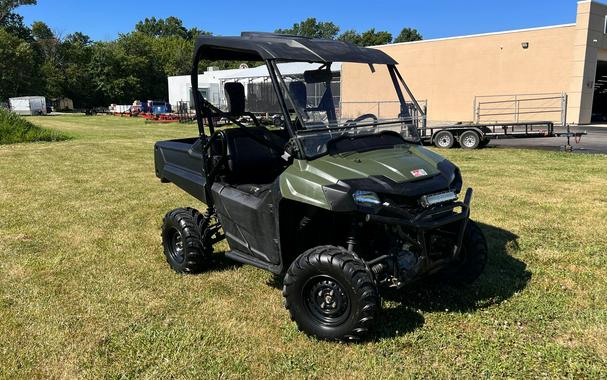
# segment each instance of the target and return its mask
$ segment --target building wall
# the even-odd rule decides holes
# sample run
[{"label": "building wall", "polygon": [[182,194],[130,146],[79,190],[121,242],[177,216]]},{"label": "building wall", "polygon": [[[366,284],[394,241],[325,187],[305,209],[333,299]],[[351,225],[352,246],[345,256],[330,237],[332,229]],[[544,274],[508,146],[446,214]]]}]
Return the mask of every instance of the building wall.
[{"label": "building wall", "polygon": [[570,112],[575,120],[582,124],[590,123],[591,119],[594,90],[594,83],[596,74],[597,60],[607,60],[607,39],[605,33],[607,5],[592,1],[580,1],[578,5],[578,9],[576,21],[572,79],[569,90],[570,106]]},{"label": "building wall", "polygon": [[[568,123],[590,123],[593,92],[597,58],[607,57],[607,39],[604,34],[605,18],[607,6],[596,2],[584,1],[578,3],[577,16],[575,24],[472,36],[387,45],[375,48],[385,51],[399,62],[399,70],[403,75],[417,98],[428,101],[428,121],[438,123],[474,120],[474,101],[476,96],[553,93],[568,93]],[[372,80],[367,65],[344,64],[342,68],[342,101],[346,103],[388,99],[392,84],[387,75]],[[560,114],[554,113],[553,119],[560,122]],[[557,99],[547,106],[558,106]],[[524,49],[521,43],[529,43],[528,49]],[[548,115],[540,116],[544,120]]]}]

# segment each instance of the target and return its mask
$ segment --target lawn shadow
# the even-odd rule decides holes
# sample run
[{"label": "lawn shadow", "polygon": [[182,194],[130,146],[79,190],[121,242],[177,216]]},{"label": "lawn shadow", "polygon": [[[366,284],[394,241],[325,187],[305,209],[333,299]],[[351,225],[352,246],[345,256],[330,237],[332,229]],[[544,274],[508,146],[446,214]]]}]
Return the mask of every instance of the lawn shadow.
[{"label": "lawn shadow", "polygon": [[231,271],[240,268],[245,264],[232,260],[225,256],[226,251],[222,251],[220,252],[216,252],[211,255],[212,263],[211,261],[210,270],[212,272],[218,272]]},{"label": "lawn shadow", "polygon": [[[391,338],[409,333],[423,326],[425,321],[422,312],[471,312],[501,303],[524,289],[532,277],[524,262],[511,255],[519,250],[518,236],[506,230],[490,225],[479,223],[486,237],[489,249],[488,263],[483,273],[477,281],[469,285],[456,286],[447,284],[432,277],[411,285],[399,291],[382,291],[382,298],[386,301],[377,316],[371,339],[376,340]],[[219,262],[215,270],[229,270],[241,266],[218,254]],[[270,287],[281,290],[283,285],[284,275],[273,275],[265,282]]]},{"label": "lawn shadow", "polygon": [[266,281],[266,285],[271,287],[282,291],[283,287],[283,283],[285,275],[286,274],[272,274],[272,276]]},{"label": "lawn shadow", "polygon": [[526,268],[525,263],[511,256],[512,252],[518,251],[518,236],[506,230],[496,227],[479,223],[486,237],[489,249],[489,256],[487,265],[483,273],[477,281],[470,285],[457,286],[446,284],[432,277],[415,284],[398,292],[387,294],[387,299],[398,301],[412,308],[423,311],[451,311],[468,312],[484,308],[504,301],[525,288],[531,277],[531,273]]},{"label": "lawn shadow", "polygon": [[519,249],[517,241],[518,236],[506,230],[486,224],[479,224],[485,235],[489,246],[489,259],[484,272],[474,284],[461,286],[449,285],[434,278],[429,278],[399,291],[388,292],[383,294],[385,300],[397,302],[398,306],[394,308],[384,308],[378,317],[376,332],[376,339],[389,338],[403,334],[422,326],[424,319],[421,313],[426,312],[473,312],[503,302],[524,289],[531,278],[531,273],[526,268],[525,263],[510,255]]}]

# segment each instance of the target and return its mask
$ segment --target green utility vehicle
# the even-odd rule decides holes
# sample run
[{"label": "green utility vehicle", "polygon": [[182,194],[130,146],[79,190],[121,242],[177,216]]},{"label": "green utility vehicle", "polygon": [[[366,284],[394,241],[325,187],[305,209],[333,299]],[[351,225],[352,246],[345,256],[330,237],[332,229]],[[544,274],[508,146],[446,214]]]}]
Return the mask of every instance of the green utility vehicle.
[{"label": "green utility vehicle", "polygon": [[[343,341],[358,340],[371,328],[380,306],[380,295],[387,289],[400,289],[430,275],[454,283],[471,283],[483,272],[487,258],[487,245],[481,229],[469,218],[472,189],[462,192],[462,179],[459,169],[451,162],[421,146],[417,130],[423,112],[397,69],[397,62],[384,52],[343,42],[263,33],[244,33],[239,37],[202,37],[197,41],[191,81],[193,89],[198,89],[198,67],[201,60],[227,60],[263,63],[256,78],[244,80],[226,80],[223,86],[225,104],[213,104],[198,91],[193,91],[199,137],[155,143],[155,170],[161,181],[173,183],[208,206],[203,213],[192,208],[174,209],[164,217],[161,236],[167,261],[176,272],[191,273],[212,269],[214,245],[226,238],[228,245],[227,258],[284,276],[283,294],[286,307],[301,331],[319,338]],[[339,102],[335,80],[337,63],[345,70],[357,70],[394,89],[380,111],[370,112],[369,102]],[[247,105],[265,94],[269,111],[264,117],[247,111]],[[231,127],[218,128],[218,120],[229,121]],[[364,98],[366,88],[355,89]],[[272,119],[276,122],[268,126],[262,121]]]}]

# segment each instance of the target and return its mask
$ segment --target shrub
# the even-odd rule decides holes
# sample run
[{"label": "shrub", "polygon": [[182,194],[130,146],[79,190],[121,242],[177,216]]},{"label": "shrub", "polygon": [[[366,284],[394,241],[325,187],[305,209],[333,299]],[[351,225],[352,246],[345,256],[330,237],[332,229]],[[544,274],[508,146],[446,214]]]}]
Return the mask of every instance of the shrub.
[{"label": "shrub", "polygon": [[0,108],[0,145],[9,144],[28,142],[47,141],[60,141],[67,140],[71,137],[56,131],[40,127],[35,125],[29,121],[7,110]]}]

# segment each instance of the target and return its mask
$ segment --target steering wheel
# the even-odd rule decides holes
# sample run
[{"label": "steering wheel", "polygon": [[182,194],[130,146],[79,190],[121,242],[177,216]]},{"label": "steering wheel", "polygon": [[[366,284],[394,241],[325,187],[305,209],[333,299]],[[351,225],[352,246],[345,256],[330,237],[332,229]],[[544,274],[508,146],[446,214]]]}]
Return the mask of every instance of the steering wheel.
[{"label": "steering wheel", "polygon": [[355,126],[362,121],[368,119],[372,119],[373,121],[373,126],[376,126],[378,119],[376,115],[369,113],[361,115],[360,116],[353,120],[349,120],[345,122],[344,127],[351,127]]},{"label": "steering wheel", "polygon": [[360,116],[353,120],[349,120],[345,122],[344,127],[347,128],[355,127],[359,123],[364,120],[368,119],[372,119],[373,121],[372,125],[356,129],[353,133],[354,135],[358,135],[362,133],[368,132],[372,132],[377,126],[378,119],[376,115],[368,113],[369,114],[364,114]]}]

